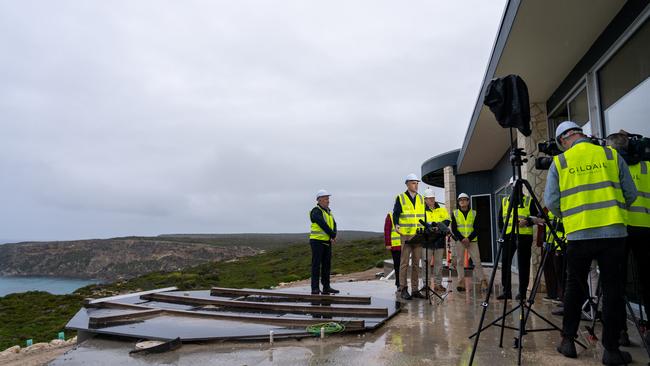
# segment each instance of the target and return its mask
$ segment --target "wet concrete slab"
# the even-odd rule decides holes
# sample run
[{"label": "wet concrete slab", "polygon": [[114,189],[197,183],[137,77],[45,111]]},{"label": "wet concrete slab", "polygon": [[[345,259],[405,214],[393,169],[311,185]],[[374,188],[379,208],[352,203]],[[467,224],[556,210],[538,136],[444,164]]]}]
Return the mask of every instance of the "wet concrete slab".
[{"label": "wet concrete slab", "polygon": [[[471,286],[471,279],[467,279],[467,292],[451,292],[442,303],[438,301],[431,305],[425,300],[404,301],[403,311],[375,331],[361,334],[335,335],[328,336],[324,339],[282,340],[271,344],[267,342],[241,343],[232,342],[216,343],[186,344],[177,351],[156,355],[129,356],[128,352],[134,348],[135,341],[102,337],[90,339],[53,361],[50,365],[157,365],[162,364],[185,365],[421,365],[467,365],[474,342],[467,337],[476,331],[481,312],[481,306],[484,296],[477,285]],[[578,347],[578,359],[568,359],[557,353],[555,347],[560,338],[559,331],[532,332],[524,337],[522,363],[526,365],[588,365],[599,364],[603,349],[600,344],[589,344],[585,339],[586,331],[580,339],[589,346],[587,350]],[[517,349],[513,348],[513,340],[517,332],[505,329],[503,348],[498,347],[500,331],[498,327],[492,327],[482,332],[474,365],[517,365]],[[363,282],[335,283],[336,288],[349,295],[370,295],[397,302],[392,281],[368,281]],[[631,353],[636,364],[647,364],[648,358],[640,344],[638,335],[631,331],[630,336],[635,347],[623,348]],[[532,308],[561,327],[561,318],[550,314],[555,305],[541,300],[542,294]],[[502,303],[493,300],[488,307],[486,322],[502,314]],[[531,315],[528,328],[547,328],[547,324],[539,318]],[[508,316],[506,324],[515,326],[520,312],[515,312]],[[582,330],[591,323],[584,322],[580,325]],[[600,325],[596,324],[597,333],[600,337]]]}]

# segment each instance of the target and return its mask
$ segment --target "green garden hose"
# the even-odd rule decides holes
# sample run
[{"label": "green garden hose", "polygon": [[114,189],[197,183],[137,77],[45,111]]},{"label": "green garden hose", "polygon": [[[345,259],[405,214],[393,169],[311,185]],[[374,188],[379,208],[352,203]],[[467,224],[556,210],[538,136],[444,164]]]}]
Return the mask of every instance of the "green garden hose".
[{"label": "green garden hose", "polygon": [[321,328],[323,328],[325,334],[339,333],[345,330],[345,326],[342,324],[334,322],[329,322],[325,323],[321,323],[312,325],[306,327],[307,332],[316,336],[319,336],[321,333]]}]

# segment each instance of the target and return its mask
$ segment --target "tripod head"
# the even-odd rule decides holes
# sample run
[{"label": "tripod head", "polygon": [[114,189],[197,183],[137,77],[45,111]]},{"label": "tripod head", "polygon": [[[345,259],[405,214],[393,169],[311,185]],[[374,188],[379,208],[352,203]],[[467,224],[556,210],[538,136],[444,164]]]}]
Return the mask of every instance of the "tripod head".
[{"label": "tripod head", "polygon": [[523,148],[519,148],[512,146],[510,152],[510,162],[515,166],[522,167],[524,162],[525,163],[529,160],[525,158],[523,158],[526,154],[526,153]]}]

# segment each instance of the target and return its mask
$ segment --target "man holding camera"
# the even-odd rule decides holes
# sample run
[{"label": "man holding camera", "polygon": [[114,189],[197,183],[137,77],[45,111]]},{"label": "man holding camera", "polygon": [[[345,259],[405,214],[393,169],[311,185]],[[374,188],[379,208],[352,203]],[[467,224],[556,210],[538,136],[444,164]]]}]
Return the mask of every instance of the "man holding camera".
[{"label": "man holding camera", "polygon": [[[650,173],[648,172],[650,165],[647,161],[642,160],[643,156],[634,156],[634,149],[629,146],[629,135],[624,131],[607,136],[608,145],[616,149],[628,164],[631,175],[638,192],[637,198],[628,210],[627,230],[628,236],[626,241],[625,264],[631,250],[636,266],[636,271],[639,275],[639,281],[641,285],[642,297],[642,302],[646,310],[650,304],[650,250],[648,239],[650,235]],[[629,338],[627,334],[627,327],[625,326],[620,339],[620,345],[629,345]],[[650,344],[650,332],[646,332],[644,336],[646,344]],[[624,267],[623,273],[625,286],[627,271]]]},{"label": "man holding camera", "polygon": [[[317,205],[311,210],[310,215],[311,227],[309,240],[312,253],[311,276],[311,294],[335,294],[340,292],[330,287],[330,274],[332,250],[331,245],[336,243],[337,227],[329,206],[329,201],[330,194],[324,190],[317,191]],[[320,290],[319,279],[323,286],[322,293]]]},{"label": "man holding camera", "polygon": [[[406,241],[411,240],[419,228],[424,228],[419,220],[425,220],[425,205],[423,197],[418,192],[419,179],[416,175],[411,173],[406,177],[405,182],[407,190],[396,197],[393,210],[393,215],[395,230],[400,234],[401,244],[400,273],[399,272],[400,284],[400,295],[404,300],[409,300],[413,297],[424,299],[427,297],[420,293],[418,288],[419,282],[419,263],[421,258],[422,248],[422,244],[407,244]],[[409,257],[411,257],[411,282],[412,296],[408,291],[407,275],[409,266]]]},{"label": "man holding camera", "polygon": [[582,300],[586,297],[587,277],[592,259],[596,259],[600,268],[603,293],[603,327],[602,342],[605,349],[602,360],[603,364],[610,365],[629,363],[631,359],[630,353],[619,350],[618,338],[625,319],[622,282],[627,210],[636,198],[637,191],[626,163],[614,149],[593,144],[584,134],[580,126],[570,121],[564,121],[557,127],[555,137],[564,152],[554,157],[548,173],[544,196],[545,204],[553,214],[562,218],[568,243],[566,252],[567,272],[562,338],[557,350],[566,357],[577,358],[574,341],[579,327]]}]

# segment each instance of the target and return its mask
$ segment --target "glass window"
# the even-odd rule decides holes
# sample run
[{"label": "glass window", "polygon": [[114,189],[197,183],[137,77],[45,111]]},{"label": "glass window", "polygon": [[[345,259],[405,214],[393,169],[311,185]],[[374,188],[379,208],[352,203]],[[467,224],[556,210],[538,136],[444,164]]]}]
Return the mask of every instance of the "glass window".
[{"label": "glass window", "polygon": [[646,136],[650,136],[650,49],[650,22],[646,21],[637,31],[614,55],[598,72],[599,89],[606,134],[617,132],[622,129],[632,133],[637,133]]},{"label": "glass window", "polygon": [[583,132],[588,135],[592,135],[591,126],[589,115],[589,111],[587,95],[587,89],[583,88],[581,92],[577,94],[575,98],[568,103],[569,119],[575,122],[583,128]]},{"label": "glass window", "polygon": [[549,138],[552,139],[555,137],[555,131],[557,127],[560,123],[569,119],[568,109],[565,104],[564,106],[555,112],[549,119]]}]

